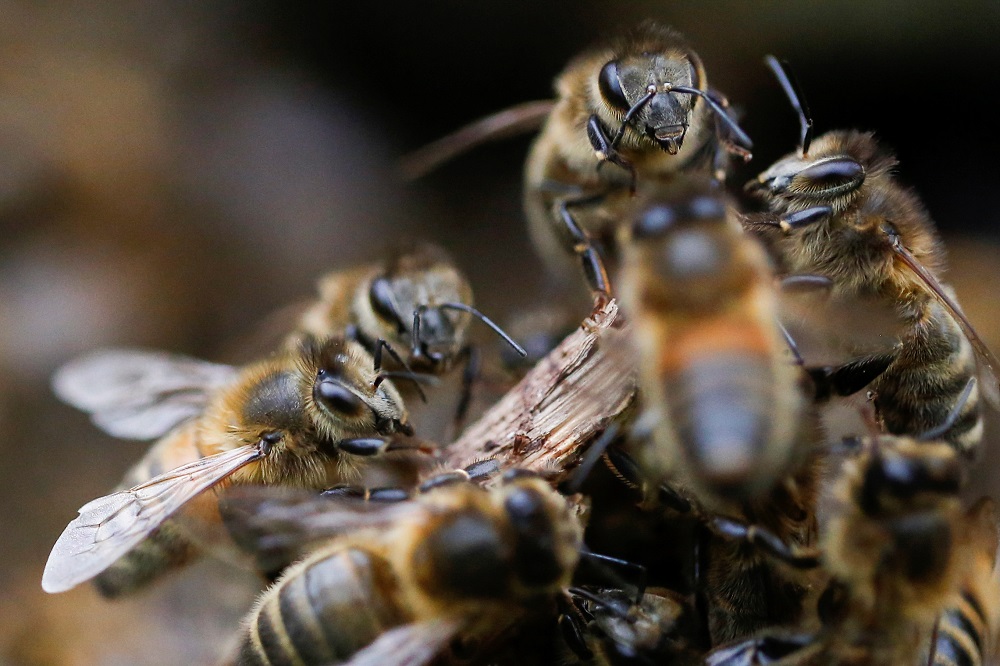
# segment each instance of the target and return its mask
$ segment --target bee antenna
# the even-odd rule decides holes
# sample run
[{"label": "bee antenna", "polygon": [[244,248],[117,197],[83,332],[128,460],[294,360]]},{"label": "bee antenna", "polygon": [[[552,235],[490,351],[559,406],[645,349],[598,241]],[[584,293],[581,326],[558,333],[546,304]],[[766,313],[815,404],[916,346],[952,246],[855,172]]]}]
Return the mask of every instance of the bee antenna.
[{"label": "bee antenna", "polygon": [[611,143],[611,148],[617,148],[624,136],[627,126],[632,120],[657,94],[655,89],[651,89],[630,108],[626,114],[618,130]]},{"label": "bee antenna", "polygon": [[[591,551],[584,543],[580,548],[580,554],[581,558],[588,560],[592,565],[600,569],[601,573],[618,586],[635,585],[636,591],[635,604],[639,604],[645,593],[647,582],[648,572],[647,567],[641,564]],[[620,575],[614,571],[612,567],[631,570],[636,573],[637,581],[633,583],[629,583]]]},{"label": "bee antenna", "polygon": [[[495,323],[483,314],[471,306],[462,303],[448,302],[437,306],[442,309],[454,309],[466,312],[477,318],[483,323],[489,327],[509,344],[520,356],[524,357],[528,356],[526,350],[518,344],[505,332]],[[415,326],[414,338],[417,338],[417,330]]]},{"label": "bee antenna", "polygon": [[807,104],[804,97],[801,93],[801,88],[786,61],[780,61],[772,55],[766,55],[765,63],[775,76],[798,115],[800,124],[800,157],[806,157],[811,143],[813,130],[813,121]]},{"label": "bee antenna", "polygon": [[685,86],[670,86],[670,92],[695,95],[699,97],[705,101],[720,120],[723,122],[734,137],[737,145],[749,152],[753,147],[752,140],[738,124],[735,119],[731,117],[725,108],[721,105],[709,94],[705,91],[696,88]]},{"label": "bee antenna", "polygon": [[976,377],[971,377],[967,383],[963,391],[945,419],[941,424],[922,433],[915,438],[921,441],[930,441],[938,439],[954,426],[960,417],[963,410],[977,382]]},{"label": "bee antenna", "polygon": [[[407,379],[413,382],[419,395],[424,403],[428,402],[426,396],[420,386],[420,381],[426,381],[427,378],[414,372],[405,361],[393,348],[386,340],[379,338],[376,343],[374,357],[374,369],[378,374],[373,384],[373,388],[377,389],[384,379],[393,377]],[[404,368],[405,372],[380,372],[382,360],[382,351],[384,349],[388,352],[398,364]],[[424,377],[424,379],[418,379],[418,377]],[[434,384],[427,382],[430,386]]]}]

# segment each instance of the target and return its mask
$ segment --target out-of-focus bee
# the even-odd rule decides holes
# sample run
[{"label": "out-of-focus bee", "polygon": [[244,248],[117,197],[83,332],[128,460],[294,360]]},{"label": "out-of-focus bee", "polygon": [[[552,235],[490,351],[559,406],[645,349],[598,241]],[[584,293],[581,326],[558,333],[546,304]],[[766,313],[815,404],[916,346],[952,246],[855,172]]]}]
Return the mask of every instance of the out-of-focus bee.
[{"label": "out-of-focus bee", "polygon": [[572,607],[559,617],[562,638],[571,654],[561,661],[566,664],[641,664],[664,663],[682,665],[700,663],[700,655],[693,643],[696,632],[692,609],[686,598],[671,590],[663,588],[646,589],[639,603],[623,590],[577,588],[572,599]]},{"label": "out-of-focus bee", "polygon": [[525,206],[532,240],[550,267],[568,269],[567,256],[580,255],[589,284],[597,292],[610,293],[600,251],[613,258],[616,227],[627,214],[636,180],[674,181],[678,175],[724,175],[723,158],[728,150],[749,158],[750,141],[726,111],[727,101],[709,87],[702,60],[677,32],[647,21],[613,45],[590,49],[573,60],[556,80],[557,101],[529,154],[524,173]]},{"label": "out-of-focus bee", "polygon": [[317,498],[270,510],[263,505],[255,520],[275,523],[274,528],[262,529],[268,539],[299,538],[319,540],[319,547],[283,575],[249,614],[238,664],[327,664],[348,661],[352,664],[424,664],[445,653],[455,638],[468,643],[490,639],[537,613],[554,612],[555,599],[568,587],[581,551],[582,527],[570,504],[539,477],[507,476],[504,483],[488,492],[474,484],[450,484],[429,489],[412,500],[387,504],[364,502],[353,505]]},{"label": "out-of-focus bee", "polygon": [[713,666],[749,666],[753,664],[837,664],[914,664],[921,651],[925,656],[937,616],[955,601],[969,552],[965,535],[983,531],[985,508],[975,508],[964,520],[975,529],[964,527],[959,495],[965,471],[957,452],[946,443],[934,440],[959,417],[975,383],[971,381],[943,423],[917,438],[886,435],[856,441],[853,456],[846,459],[833,486],[821,537],[822,574],[829,579],[818,601],[818,619],[784,624],[782,629],[767,628],[751,638],[716,648],[705,660]]},{"label": "out-of-focus bee", "polygon": [[473,307],[472,289],[466,278],[443,249],[435,245],[422,244],[410,251],[399,254],[390,260],[349,270],[329,273],[318,282],[320,299],[310,306],[301,317],[297,329],[287,340],[292,347],[304,336],[320,337],[343,334],[360,342],[374,355],[377,370],[382,366],[383,350],[387,350],[398,365],[406,369],[438,375],[445,373],[458,363],[465,363],[464,388],[457,411],[457,419],[461,421],[467,410],[471,385],[478,371],[478,356],[467,338],[469,324],[472,317],[479,319],[503,338],[516,354],[524,357],[525,351],[487,317]]},{"label": "out-of-focus bee", "polygon": [[215,490],[231,484],[276,484],[321,489],[357,474],[355,460],[393,448],[390,438],[397,433],[412,434],[403,400],[392,383],[374,372],[372,358],[358,342],[333,337],[321,342],[306,340],[298,349],[237,369],[159,353],[132,351],[101,352],[75,361],[58,372],[53,383],[60,398],[94,415],[95,422],[118,436],[163,436],[125,476],[120,490],[86,504],[55,543],[41,582],[47,592],[61,592],[96,576],[98,589],[107,596],[118,596],[145,585],[167,569],[184,564],[197,554],[200,526],[218,525],[218,498]]},{"label": "out-of-focus bee", "polygon": [[618,281],[622,308],[629,320],[639,364],[640,398],[652,424],[635,457],[649,479],[657,482],[671,480],[691,489],[698,498],[742,501],[761,495],[803,458],[798,443],[803,401],[799,368],[791,362],[779,326],[774,278],[767,255],[757,241],[743,232],[726,194],[707,180],[687,181],[645,192],[629,224],[619,225],[619,244],[623,259]]},{"label": "out-of-focus bee", "polygon": [[998,529],[995,503],[989,498],[981,498],[966,512],[963,538],[960,544],[969,550],[966,566],[960,574],[961,581],[946,610],[939,616],[932,638],[929,657],[921,662],[935,666],[951,666],[957,664],[981,666],[996,656],[997,633],[1000,628],[1000,581],[996,564],[998,541]]},{"label": "out-of-focus bee", "polygon": [[[979,388],[992,403],[1000,406],[995,373],[1000,364],[979,338],[952,294],[936,277],[943,267],[941,245],[931,220],[915,193],[898,183],[892,172],[897,160],[870,134],[851,130],[829,132],[811,141],[811,122],[782,67],[773,58],[768,60],[800,114],[802,141],[797,152],[782,158],[746,186],[764,200],[770,212],[746,216],[745,227],[761,234],[775,250],[783,272],[819,274],[832,280],[831,299],[883,308],[899,322],[904,333],[891,336],[895,361],[871,384],[877,415],[886,432],[910,436],[927,430],[942,421],[976,370],[976,355],[985,374]],[[943,438],[970,458],[974,455],[984,432],[978,391],[967,402],[965,411]],[[791,225],[777,218],[799,215],[809,223]],[[826,209],[829,215],[809,215],[810,211]]]},{"label": "out-of-focus bee", "polygon": [[827,653],[845,661],[864,655],[863,664],[912,664],[932,635],[935,621],[957,590],[968,552],[961,545],[961,508],[959,494],[963,479],[963,466],[955,451],[945,442],[920,441],[909,437],[884,436],[865,442],[868,450],[845,462],[833,492],[835,503],[821,539],[824,568],[833,578],[820,600],[820,616],[826,625],[820,638],[827,646]]}]

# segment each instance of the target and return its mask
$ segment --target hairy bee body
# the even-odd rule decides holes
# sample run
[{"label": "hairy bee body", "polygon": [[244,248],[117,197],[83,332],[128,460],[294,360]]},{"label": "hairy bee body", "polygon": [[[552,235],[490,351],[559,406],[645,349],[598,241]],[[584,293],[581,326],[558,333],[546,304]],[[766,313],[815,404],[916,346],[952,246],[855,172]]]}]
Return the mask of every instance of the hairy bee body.
[{"label": "hairy bee body", "polygon": [[711,507],[762,496],[803,458],[797,446],[804,404],[800,384],[800,370],[787,359],[787,347],[777,325],[777,302],[770,263],[761,245],[743,232],[730,211],[730,201],[708,181],[695,185],[658,189],[638,206],[633,225],[622,227],[620,235],[624,262],[618,277],[622,307],[630,321],[639,363],[640,398],[656,418],[649,438],[639,451],[638,460],[650,478],[681,483]]},{"label": "hairy bee body", "polygon": [[933,636],[936,619],[957,592],[962,574],[968,562],[968,550],[962,547],[962,511],[958,494],[963,470],[955,451],[944,442],[922,442],[909,438],[883,436],[869,443],[869,450],[846,463],[833,491],[837,502],[823,535],[824,566],[834,581],[824,594],[829,608],[823,640],[827,643],[831,664],[845,655],[863,654],[869,664],[913,664]]},{"label": "hairy bee body", "polygon": [[[559,208],[565,204],[576,223],[593,243],[601,247],[608,261],[614,261],[614,230],[629,207],[635,181],[672,181],[680,174],[712,175],[722,153],[713,107],[697,94],[670,92],[670,86],[685,87],[708,96],[707,75],[699,57],[676,31],[647,22],[612,45],[592,49],[573,59],[555,82],[557,100],[529,154],[524,171],[524,202],[532,242],[555,274],[568,274],[578,240],[567,228]],[[626,115],[653,86],[658,92],[626,123]],[[597,151],[596,145],[616,139],[618,143]]]},{"label": "hairy bee body", "polygon": [[[582,529],[565,500],[540,479],[521,477],[488,492],[472,484],[452,484],[430,489],[410,501],[386,507],[397,516],[388,524],[355,531],[334,538],[288,570],[262,597],[247,619],[239,664],[329,664],[360,655],[372,660],[371,650],[383,650],[377,643],[407,634],[428,653],[412,663],[426,663],[455,637],[490,638],[535,611],[551,606],[555,594],[568,585],[579,555]],[[405,662],[403,651],[390,657]]]},{"label": "hairy bee body", "polygon": [[[936,278],[943,266],[941,244],[930,218],[915,193],[899,184],[892,173],[896,158],[878,144],[871,134],[855,131],[835,131],[822,135],[812,142],[807,156],[793,154],[782,158],[750,184],[764,199],[773,215],[789,215],[818,206],[829,206],[830,216],[781,236],[776,226],[758,226],[753,215],[748,216],[751,229],[765,230],[785,272],[823,275],[833,281],[832,298],[844,302],[854,302],[891,312],[901,333],[888,339],[881,352],[896,350],[896,360],[869,386],[876,396],[875,405],[887,432],[900,435],[917,435],[943,422],[968,381],[978,371],[969,336],[975,334],[961,325],[961,313],[949,312],[944,305],[955,300],[950,289]],[[968,456],[974,455],[982,436],[981,402],[978,387],[943,438]]]},{"label": "hairy bee body", "polygon": [[[116,491],[85,506],[54,547],[42,583],[50,591],[61,591],[92,577],[102,594],[111,597],[129,593],[155,580],[161,573],[189,562],[206,549],[227,558],[238,554],[223,524],[218,501],[223,488],[244,485],[275,485],[319,489],[358,478],[357,457],[372,455],[387,447],[388,435],[411,432],[401,397],[389,380],[376,384],[371,356],[357,342],[333,337],[320,342],[312,340],[295,349],[234,371],[229,381],[202,394],[195,418],[171,428],[130,471]],[[130,389],[154,396],[150,404],[142,403],[140,414],[171,410],[171,400],[185,399],[185,392],[157,388],[169,384],[169,373],[135,382],[141,368],[150,364],[150,357],[122,352],[110,362],[126,369],[124,391]],[[103,361],[74,370],[81,377],[114,383],[122,380],[108,371],[108,362]],[[90,540],[92,548],[79,549]],[[178,360],[171,367],[184,367]]]},{"label": "hairy bee body", "polygon": [[[473,301],[472,289],[466,278],[443,249],[435,245],[421,244],[411,250],[397,255],[389,260],[350,270],[329,273],[318,282],[319,298],[301,317],[297,329],[287,340],[292,347],[305,335],[319,337],[348,333],[375,354],[380,339],[399,351],[411,369],[438,374],[448,371],[466,350],[470,312],[450,307],[454,304],[471,308]],[[420,310],[420,323],[415,325],[415,314]]]}]

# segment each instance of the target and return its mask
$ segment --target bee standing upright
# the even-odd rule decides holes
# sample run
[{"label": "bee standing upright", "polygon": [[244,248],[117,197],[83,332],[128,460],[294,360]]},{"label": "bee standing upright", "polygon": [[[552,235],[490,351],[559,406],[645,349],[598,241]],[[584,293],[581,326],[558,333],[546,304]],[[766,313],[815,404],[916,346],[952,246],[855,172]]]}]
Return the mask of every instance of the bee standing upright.
[{"label": "bee standing upright", "polygon": [[707,176],[724,174],[722,163],[727,150],[749,157],[750,141],[729,115],[724,98],[708,87],[707,75],[700,58],[677,32],[648,21],[622,38],[616,45],[590,49],[573,60],[556,80],[557,102],[531,149],[524,172],[524,200],[532,240],[550,267],[568,270],[567,257],[579,254],[592,289],[607,293],[609,289],[600,251],[613,254],[615,229],[627,210],[637,180],[669,180],[692,173]]},{"label": "bee standing upright", "polygon": [[[878,417],[887,432],[902,435],[923,433],[942,421],[977,370],[977,356],[985,376],[944,438],[969,458],[974,456],[984,433],[979,389],[994,404],[998,404],[995,371],[1000,364],[974,331],[951,292],[936,276],[943,268],[942,246],[931,220],[915,193],[901,185],[892,173],[897,161],[871,134],[857,131],[831,131],[810,142],[811,132],[804,130],[800,150],[777,161],[746,187],[765,201],[770,212],[745,216],[745,227],[768,238],[785,273],[821,274],[832,282],[831,298],[884,308],[902,325],[903,333],[877,353],[891,352],[896,358],[871,385]],[[802,108],[791,85],[784,85],[798,110]],[[786,219],[797,215],[807,223],[789,226]],[[773,59],[768,63],[787,81],[779,64]],[[811,127],[811,119],[801,116],[802,128]],[[816,210],[827,211],[827,215],[810,215]]]}]

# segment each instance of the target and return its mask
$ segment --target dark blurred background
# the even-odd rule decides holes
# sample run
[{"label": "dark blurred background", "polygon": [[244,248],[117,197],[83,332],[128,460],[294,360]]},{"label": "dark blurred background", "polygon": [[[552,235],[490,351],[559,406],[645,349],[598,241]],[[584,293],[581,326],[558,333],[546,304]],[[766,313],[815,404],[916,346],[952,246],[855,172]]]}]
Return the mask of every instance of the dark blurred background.
[{"label": "dark blurred background", "polygon": [[[644,18],[657,18],[685,32],[706,63],[711,82],[743,110],[756,155],[735,180],[746,180],[795,145],[798,123],[761,61],[770,52],[790,61],[810,103],[818,132],[838,127],[870,128],[899,152],[901,178],[920,190],[950,248],[952,281],[968,314],[992,347],[1000,348],[1000,318],[993,300],[1000,266],[997,197],[1000,145],[992,96],[1000,81],[1000,2],[982,1],[712,2],[602,2],[598,1],[370,3],[132,1],[105,3],[0,1],[0,427],[2,529],[0,553],[0,664],[213,663],[256,590],[256,580],[207,564],[129,602],[103,603],[86,587],[48,598],[37,583],[49,548],[78,506],[112,488],[145,445],[111,440],[50,396],[47,379],[57,365],[86,350],[109,345],[151,346],[223,361],[240,358],[240,343],[272,309],[312,294],[314,278],[326,270],[383,256],[390,247],[418,238],[438,241],[454,253],[473,281],[481,309],[500,318],[529,306],[543,278],[525,234],[520,205],[520,170],[530,137],[483,146],[416,183],[404,183],[395,170],[398,157],[476,118],[515,103],[550,96],[552,80],[572,54]],[[973,492],[999,490],[988,473],[997,462],[995,415],[991,415],[986,456],[973,475]]]}]

